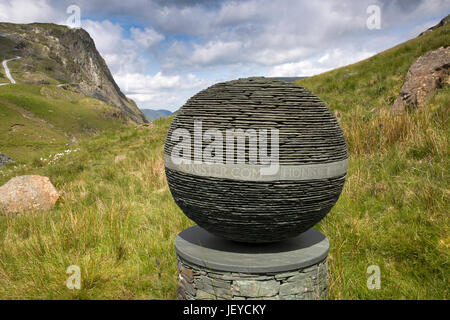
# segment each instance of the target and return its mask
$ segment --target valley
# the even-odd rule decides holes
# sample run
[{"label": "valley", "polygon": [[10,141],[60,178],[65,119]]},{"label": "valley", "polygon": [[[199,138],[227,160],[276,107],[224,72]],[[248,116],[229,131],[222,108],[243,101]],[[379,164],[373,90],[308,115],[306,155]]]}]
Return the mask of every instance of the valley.
[{"label": "valley", "polygon": [[[24,54],[26,50],[20,52],[21,59],[7,62],[17,84],[0,86],[0,151],[15,158],[16,163],[0,167],[0,186],[15,176],[37,174],[49,177],[62,196],[51,211],[0,217],[0,296],[6,299],[175,299],[177,286],[174,238],[179,232],[193,224],[176,205],[168,188],[164,171],[163,146],[172,116],[153,121],[149,126],[138,126],[139,114],[126,117],[128,111],[85,93],[92,89],[81,89],[49,59],[38,60],[41,65],[28,67],[32,58]],[[450,86],[446,81],[428,97],[423,107],[396,115],[392,114],[392,106],[400,91],[409,68],[423,54],[450,45],[450,25],[446,24],[360,62],[296,81],[325,101],[337,117],[344,131],[349,151],[349,169],[344,189],[335,207],[316,227],[330,238],[328,299],[448,299],[450,295],[448,281],[450,240],[449,229],[449,190]],[[81,290],[65,289],[66,270],[69,265],[79,265],[83,276]],[[3,34],[12,26],[0,24],[0,59],[4,60],[19,55],[16,48],[6,55],[3,50],[14,42]],[[382,288],[373,291],[367,288],[368,268],[372,265],[380,266]],[[7,75],[1,74],[0,83],[9,81]],[[54,155],[66,149],[72,150],[61,156]],[[57,34],[67,32],[55,26]]]}]

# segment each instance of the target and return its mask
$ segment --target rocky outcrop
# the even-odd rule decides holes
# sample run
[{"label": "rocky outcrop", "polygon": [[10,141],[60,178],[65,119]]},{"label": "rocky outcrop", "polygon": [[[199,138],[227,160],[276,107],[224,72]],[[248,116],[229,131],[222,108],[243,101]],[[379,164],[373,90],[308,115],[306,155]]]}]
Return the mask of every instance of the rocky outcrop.
[{"label": "rocky outcrop", "polygon": [[439,22],[439,23],[432,27],[419,34],[419,37],[430,32],[447,24],[450,20],[450,14],[449,14]]},{"label": "rocky outcrop", "polygon": [[121,110],[123,117],[137,123],[147,123],[148,121],[144,115],[132,100],[127,98],[121,91],[114,80],[104,60],[96,49],[94,42],[88,33],[82,29],[72,29],[61,25],[35,23],[25,25],[6,23],[0,23],[0,43],[7,47],[0,48],[4,56],[21,56],[24,70],[28,72],[43,72],[60,82],[73,84],[84,94],[98,99],[117,107]]},{"label": "rocky outcrop", "polygon": [[0,214],[14,214],[32,211],[44,210],[48,210],[52,208],[60,196],[50,181],[49,178],[36,175],[29,175],[27,176],[19,176],[11,179],[7,183],[0,187]]},{"label": "rocky outcrop", "polygon": [[0,167],[1,167],[6,164],[9,163],[13,163],[14,161],[10,158],[4,154],[0,153]]},{"label": "rocky outcrop", "polygon": [[450,47],[442,47],[436,50],[428,52],[417,59],[410,67],[406,76],[405,81],[398,96],[393,105],[393,112],[400,112],[406,109],[413,109],[423,106],[428,96],[437,88],[441,87],[444,82],[449,82],[450,68]]}]

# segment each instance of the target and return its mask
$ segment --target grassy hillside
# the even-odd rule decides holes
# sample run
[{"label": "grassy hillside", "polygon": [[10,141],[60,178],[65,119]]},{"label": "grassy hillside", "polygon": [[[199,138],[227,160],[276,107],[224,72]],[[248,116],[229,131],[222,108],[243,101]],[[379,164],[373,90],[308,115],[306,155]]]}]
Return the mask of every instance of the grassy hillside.
[{"label": "grassy hillside", "polygon": [[[448,26],[427,34],[360,63],[299,82],[317,94],[338,112],[349,145],[350,163],[348,178],[341,198],[330,213],[317,227],[329,237],[331,245],[329,299],[449,299],[449,249],[450,243],[448,214],[449,210],[449,118],[450,90],[448,86],[437,91],[429,101],[425,110],[393,117],[389,111],[409,66],[422,53],[450,43]],[[154,128],[141,130],[129,127],[121,131],[108,130],[91,139],[77,143],[78,152],[69,152],[55,161],[29,161],[20,166],[8,165],[0,170],[0,185],[16,175],[39,174],[49,176],[63,196],[52,211],[44,213],[35,213],[11,217],[0,216],[0,298],[39,298],[81,299],[90,298],[137,299],[174,299],[176,295],[176,268],[173,241],[177,233],[192,224],[174,204],[165,179],[162,156],[164,140],[171,118],[155,121]],[[66,269],[71,265],[81,266],[82,289],[72,291],[66,288]],[[369,290],[366,286],[368,275],[365,271],[370,264],[381,267],[381,290]],[[116,164],[113,158],[124,153],[128,158]]]},{"label": "grassy hillside", "polygon": [[[30,298],[70,299],[75,298],[152,299],[174,299],[176,288],[176,267],[173,246],[174,235],[192,224],[175,205],[166,184],[162,156],[163,143],[171,119],[156,120],[154,128],[141,130],[132,128],[104,132],[90,140],[86,140],[78,144],[79,152],[69,152],[58,160],[39,161],[15,168],[11,164],[0,170],[0,184],[17,175],[34,173],[49,176],[63,196],[51,212],[11,217],[0,216],[0,297],[9,299]],[[82,276],[82,290],[68,290],[65,285],[67,277],[66,270],[69,265],[80,265]],[[128,157],[115,165],[114,157],[123,153]]]},{"label": "grassy hillside", "polygon": [[63,150],[71,143],[91,136],[106,129],[119,129],[126,124],[133,125],[147,121],[133,101],[126,98],[120,91],[103,59],[95,48],[94,42],[84,30],[70,28],[53,24],[24,24],[0,23],[0,61],[16,57],[21,59],[9,61],[7,66],[17,84],[11,84],[3,65],[0,65],[0,153],[5,153],[19,163],[28,159],[44,157],[49,154]]},{"label": "grassy hillside", "polygon": [[107,129],[117,129],[125,126],[120,119],[114,119],[116,108],[96,99],[88,97],[69,88],[64,88],[53,85],[35,85],[17,84],[0,86],[0,152],[5,153],[19,163],[32,158],[44,157],[50,153],[63,150],[67,145],[84,138],[90,137],[94,134]]},{"label": "grassy hillside", "polygon": [[[367,299],[378,298],[409,299],[449,298],[450,244],[449,224],[450,168],[449,139],[450,87],[446,85],[432,96],[423,110],[399,116],[392,116],[391,107],[403,83],[407,70],[416,59],[427,51],[450,45],[450,24],[409,41],[361,62],[325,73],[315,77],[304,79],[297,82],[322,98],[337,113],[349,146],[350,157],[348,178],[341,197],[336,206],[318,228],[330,238],[331,245],[330,262],[331,279],[330,292],[332,298],[344,299],[363,298]],[[380,290],[370,291],[366,289],[366,268],[371,264],[381,267],[382,284]]]},{"label": "grassy hillside", "polygon": [[19,60],[10,61],[10,65],[13,70],[13,77],[18,83],[39,85],[44,84],[69,84],[83,94],[103,101],[117,108],[117,112],[120,112],[124,120],[139,124],[148,122],[145,117],[133,101],[125,96],[115,82],[111,73],[104,60],[96,49],[94,41],[84,29],[46,23],[17,24],[0,22],[0,60],[19,56]]}]

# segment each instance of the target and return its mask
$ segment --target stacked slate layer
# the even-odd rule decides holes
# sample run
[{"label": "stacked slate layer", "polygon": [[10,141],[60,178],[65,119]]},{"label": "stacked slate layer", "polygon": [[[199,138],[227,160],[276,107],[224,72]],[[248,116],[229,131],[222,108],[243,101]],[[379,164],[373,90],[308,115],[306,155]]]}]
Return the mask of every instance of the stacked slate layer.
[{"label": "stacked slate layer", "polygon": [[322,300],[326,299],[328,263],[325,260],[311,266],[295,270],[279,273],[270,273],[260,274],[229,272],[208,269],[197,265],[193,265],[178,257],[177,260],[177,272],[178,276],[177,291],[177,300],[184,300],[293,300]]},{"label": "stacked slate layer", "polygon": [[[247,78],[216,84],[198,93],[187,101],[171,124],[165,144],[164,152],[166,157],[172,155],[172,148],[178,143],[170,138],[175,129],[181,128],[187,129],[194,138],[194,121],[202,121],[202,133],[209,129],[218,129],[225,133],[226,129],[268,129],[275,128],[279,130],[279,163],[281,167],[336,163],[348,159],[347,148],[343,132],[336,119],[324,102],[307,90],[293,83],[264,78]],[[249,181],[240,180],[233,177],[212,177],[198,175],[171,168],[166,165],[165,171],[169,186],[176,203],[189,218],[193,220],[201,227],[212,233],[235,241],[259,243],[283,240],[297,235],[307,230],[320,221],[335,204],[343,188],[346,174],[321,179],[299,180]],[[246,143],[245,154],[248,161],[248,143]],[[191,160],[196,152],[192,146]],[[270,155],[270,136],[268,151]]]}]

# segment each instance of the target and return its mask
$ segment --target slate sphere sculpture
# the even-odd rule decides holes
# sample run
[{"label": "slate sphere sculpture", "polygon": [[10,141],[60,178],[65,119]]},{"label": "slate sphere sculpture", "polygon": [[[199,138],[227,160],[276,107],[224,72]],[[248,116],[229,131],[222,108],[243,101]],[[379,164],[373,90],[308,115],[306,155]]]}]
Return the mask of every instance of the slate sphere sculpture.
[{"label": "slate sphere sculpture", "polygon": [[[191,97],[179,111],[170,126],[164,148],[165,171],[169,187],[176,203],[186,215],[201,227],[214,234],[235,241],[253,243],[275,242],[299,235],[318,223],[331,209],[338,199],[346,179],[348,154],[344,134],[338,122],[324,102],[307,90],[293,83],[266,78],[258,77],[230,81],[216,84]],[[276,154],[277,165],[268,170],[270,164],[264,156]],[[237,137],[231,134],[247,132],[240,144]],[[260,149],[267,151],[261,155]],[[230,139],[226,139],[230,131]]]}]

